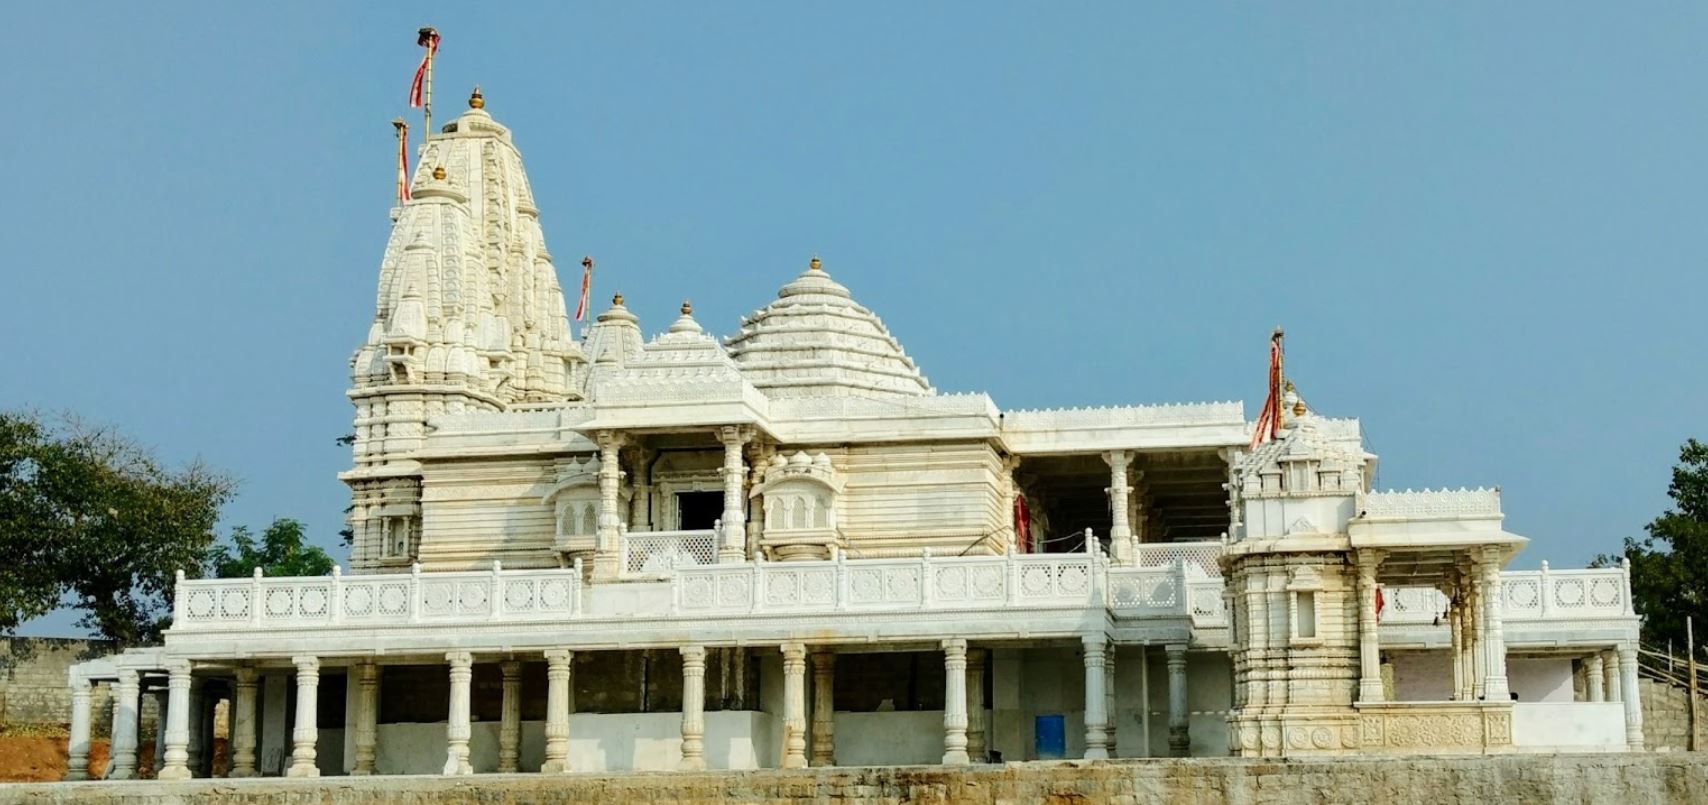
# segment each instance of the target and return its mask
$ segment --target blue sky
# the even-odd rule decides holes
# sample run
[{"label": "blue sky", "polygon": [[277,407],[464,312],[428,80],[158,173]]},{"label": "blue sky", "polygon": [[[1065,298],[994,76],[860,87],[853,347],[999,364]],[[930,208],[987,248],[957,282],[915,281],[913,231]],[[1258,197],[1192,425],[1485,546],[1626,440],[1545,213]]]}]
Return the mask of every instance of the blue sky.
[{"label": "blue sky", "polygon": [[[67,409],[114,424],[175,461],[198,457],[242,479],[226,525],[299,517],[320,543],[335,548],[347,495],[334,474],[348,465],[347,357],[366,332],[393,187],[391,118],[404,112],[417,26],[435,24],[445,36],[435,84],[443,121],[477,82],[523,152],[564,286],[574,288],[580,254],[598,258],[597,299],[621,289],[649,332],[664,329],[685,296],[708,328],[725,333],[819,252],[832,273],[882,316],[940,390],[989,392],[1003,408],[1232,399],[1261,403],[1266,336],[1277,323],[1288,328],[1289,372],[1320,411],[1362,417],[1385,487],[1501,484],[1509,529],[1533,538],[1517,565],[1580,565],[1660,513],[1678,444],[1706,436],[1704,187],[1708,187],[1707,6],[1653,3],[1627,14],[1608,4],[681,4],[511,5],[499,16],[476,4],[296,4],[26,4],[10,8],[0,45],[11,122],[3,128],[0,302],[0,407]],[[66,632],[63,616],[34,631]]]}]

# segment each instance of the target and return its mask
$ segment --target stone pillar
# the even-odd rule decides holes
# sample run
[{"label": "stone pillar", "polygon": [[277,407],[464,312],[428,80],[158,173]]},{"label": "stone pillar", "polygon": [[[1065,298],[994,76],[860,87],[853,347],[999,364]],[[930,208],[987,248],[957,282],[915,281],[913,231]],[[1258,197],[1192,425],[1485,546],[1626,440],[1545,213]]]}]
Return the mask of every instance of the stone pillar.
[{"label": "stone pillar", "polygon": [[1380,672],[1380,658],[1378,616],[1375,604],[1377,585],[1377,572],[1382,558],[1380,553],[1372,551],[1359,551],[1356,558],[1358,570],[1360,673],[1358,701],[1366,703],[1384,702],[1384,692]]},{"label": "stone pillar", "polygon": [[169,679],[169,700],[165,715],[164,733],[165,737],[164,763],[157,775],[160,780],[181,780],[192,777],[188,762],[189,725],[191,713],[190,703],[191,667],[187,661],[178,661],[168,665]]},{"label": "stone pillar", "polygon": [[1636,645],[1620,645],[1617,652],[1620,677],[1621,699],[1624,707],[1627,747],[1633,751],[1641,751],[1644,747],[1644,737],[1642,727],[1642,712],[1638,676],[1638,659]]},{"label": "stone pillar", "polygon": [[1619,661],[1617,655],[1612,649],[1601,651],[1605,693],[1608,701],[1622,701],[1623,697],[1621,689]]},{"label": "stone pillar", "polygon": [[1131,491],[1128,478],[1128,467],[1133,455],[1130,451],[1118,450],[1104,453],[1102,457],[1112,473],[1108,491],[1112,517],[1110,536],[1112,556],[1117,564],[1126,565],[1136,564],[1137,558],[1137,543],[1129,519],[1129,498]]},{"label": "stone pillar", "polygon": [[1182,643],[1165,645],[1169,688],[1168,740],[1170,757],[1187,757],[1190,749],[1189,724],[1187,706],[1186,645]]},{"label": "stone pillar", "polygon": [[620,448],[624,442],[622,434],[612,431],[599,431],[594,435],[600,450],[600,467],[597,475],[600,497],[592,576],[595,581],[614,581],[621,574],[621,546],[619,542],[619,528],[621,517],[618,511],[621,474],[620,469]]},{"label": "stone pillar", "polygon": [[68,765],[64,780],[71,781],[87,780],[90,749],[91,719],[91,682],[80,676],[74,676],[70,682],[71,700],[70,722],[68,742]]},{"label": "stone pillar", "polygon": [[[168,701],[168,689],[159,689],[150,692],[150,696],[154,699],[157,715],[154,737],[154,748],[152,770],[158,780],[158,773],[164,765]],[[139,731],[140,729],[140,710],[139,712]],[[141,777],[139,764],[139,779]]]},{"label": "stone pillar", "polygon": [[1450,631],[1452,686],[1452,699],[1463,700],[1465,675],[1463,662],[1464,650],[1459,608],[1458,604],[1451,604],[1447,612],[1447,619]]},{"label": "stone pillar", "polygon": [[704,722],[706,651],[703,646],[682,646],[680,650],[683,662],[682,675],[683,685],[681,719],[681,754],[680,769],[684,771],[700,771],[705,769],[704,748]]},{"label": "stone pillar", "polygon": [[1499,547],[1485,548],[1484,561],[1481,567],[1484,579],[1485,598],[1484,607],[1487,625],[1485,634],[1486,674],[1484,685],[1484,699],[1491,702],[1508,701],[1510,697],[1506,668],[1506,661],[1502,622],[1503,597],[1500,576],[1503,553]]},{"label": "stone pillar", "polygon": [[812,676],[812,696],[810,765],[817,767],[834,765],[834,670],[836,655],[827,649],[810,653]]},{"label": "stone pillar", "polygon": [[204,729],[207,725],[207,709],[203,690],[205,680],[191,675],[189,685],[187,715],[188,730],[187,753],[187,765],[192,777],[203,775],[204,737]]},{"label": "stone pillar", "polygon": [[959,638],[944,639],[941,644],[945,655],[945,681],[944,742],[945,750],[942,760],[943,765],[964,765],[970,762],[967,750],[967,729],[968,723],[966,685],[967,659],[967,641]]},{"label": "stone pillar", "polygon": [[1107,684],[1106,668],[1108,645],[1108,637],[1102,633],[1082,636],[1084,676],[1084,686],[1085,760],[1108,759],[1108,720],[1106,688]]},{"label": "stone pillar", "polygon": [[366,662],[356,666],[355,682],[357,686],[357,709],[354,742],[354,762],[351,775],[370,775],[376,771],[376,756],[379,683],[379,668],[374,662]]},{"label": "stone pillar", "polygon": [[1598,652],[1587,657],[1584,661],[1587,700],[1591,702],[1607,702],[1602,655]]},{"label": "stone pillar", "polygon": [[469,652],[447,652],[446,657],[449,667],[449,702],[447,726],[447,758],[442,771],[443,775],[464,775],[473,774],[469,760],[469,743],[471,735],[470,716],[470,690],[473,658]]},{"label": "stone pillar", "polygon": [[114,698],[109,779],[126,780],[136,776],[140,703],[140,681],[136,669],[122,668],[118,670],[113,692]]},{"label": "stone pillar", "polygon": [[1482,575],[1473,567],[1472,572],[1471,594],[1472,608],[1470,614],[1471,645],[1468,666],[1472,672],[1471,691],[1473,700],[1483,700],[1485,696],[1486,672],[1486,634],[1485,589]]},{"label": "stone pillar", "polygon": [[293,777],[318,777],[319,771],[316,762],[316,745],[318,737],[317,716],[317,699],[319,672],[319,659],[313,656],[297,656],[292,659],[296,669],[297,691],[294,728],[292,734],[293,750],[286,776]]},{"label": "stone pillar", "polygon": [[980,648],[970,648],[968,654],[966,680],[968,709],[967,750],[971,762],[984,763],[988,757],[984,680],[988,651]]},{"label": "stone pillar", "polygon": [[521,663],[513,660],[501,663],[502,685],[501,713],[499,741],[498,773],[514,773],[519,771],[521,674]]},{"label": "stone pillar", "polygon": [[570,686],[572,670],[573,651],[555,649],[545,651],[548,684],[544,758],[541,771],[545,773],[562,773],[570,770],[568,759],[568,733]]},{"label": "stone pillar", "polygon": [[718,553],[718,563],[741,563],[746,557],[744,482],[746,478],[746,471],[743,464],[743,447],[752,435],[750,429],[740,426],[727,426],[720,428],[719,439],[724,447],[724,465],[722,471],[724,486],[721,542]]},{"label": "stone pillar", "polygon": [[234,692],[231,713],[231,762],[229,776],[235,778],[258,777],[256,765],[256,714],[258,673],[254,667],[240,666],[235,671]]},{"label": "stone pillar", "polygon": [[651,487],[647,482],[647,469],[653,452],[638,445],[632,452],[631,492],[629,526],[630,531],[651,531],[650,500]]},{"label": "stone pillar", "polygon": [[1117,651],[1116,645],[1111,644],[1105,653],[1105,694],[1106,704],[1105,709],[1107,729],[1107,750],[1110,758],[1119,757],[1118,744],[1118,724],[1119,720],[1116,699],[1116,671],[1115,667]]},{"label": "stone pillar", "polygon": [[782,646],[784,675],[783,679],[784,713],[782,768],[802,768],[806,766],[806,728],[804,686],[805,658],[805,646],[800,643],[787,643]]}]

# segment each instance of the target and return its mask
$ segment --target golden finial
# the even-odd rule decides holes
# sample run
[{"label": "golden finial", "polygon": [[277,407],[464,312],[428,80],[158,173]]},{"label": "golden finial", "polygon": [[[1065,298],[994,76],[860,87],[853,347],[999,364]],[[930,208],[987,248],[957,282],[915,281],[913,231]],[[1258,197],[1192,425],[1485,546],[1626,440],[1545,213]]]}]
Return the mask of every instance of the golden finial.
[{"label": "golden finial", "polygon": [[483,109],[485,105],[484,98],[478,85],[476,85],[468,101],[469,107],[473,109]]},{"label": "golden finial", "polygon": [[822,263],[819,257],[815,254],[809,262],[809,268],[812,270],[821,270]]},{"label": "golden finial", "polygon": [[441,165],[435,167],[432,172],[432,177],[436,180],[442,181],[446,179],[447,174],[445,168]]},{"label": "golden finial", "polygon": [[693,309],[692,306],[691,301],[685,299],[680,308],[681,315],[690,315]]},{"label": "golden finial", "polygon": [[616,292],[613,297],[612,302],[614,306],[622,306],[624,303],[624,295],[620,292]]},{"label": "golden finial", "polygon": [[1295,417],[1302,417],[1306,414],[1308,409],[1301,399],[1295,401],[1292,412]]}]

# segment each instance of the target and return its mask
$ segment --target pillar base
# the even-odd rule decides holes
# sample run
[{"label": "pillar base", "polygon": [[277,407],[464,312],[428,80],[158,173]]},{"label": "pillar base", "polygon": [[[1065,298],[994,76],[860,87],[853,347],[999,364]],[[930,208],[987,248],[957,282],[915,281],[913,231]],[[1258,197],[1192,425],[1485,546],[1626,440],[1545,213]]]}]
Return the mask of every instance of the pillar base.
[{"label": "pillar base", "polygon": [[1106,760],[1110,758],[1109,751],[1105,748],[1088,748],[1083,755],[1083,759],[1088,760]]},{"label": "pillar base", "polygon": [[540,773],[545,774],[554,774],[567,773],[571,771],[569,764],[565,761],[549,760],[543,763],[540,769]]},{"label": "pillar base", "polygon": [[678,768],[682,771],[703,771],[707,768],[703,758],[683,758],[679,764]]},{"label": "pillar base", "polygon": [[1363,703],[1383,703],[1385,699],[1385,689],[1379,678],[1374,680],[1361,680],[1359,685],[1358,702]]},{"label": "pillar base", "polygon": [[192,775],[190,771],[187,767],[179,766],[168,766],[161,769],[156,776],[158,780],[184,780],[191,779]]},{"label": "pillar base", "polygon": [[293,765],[285,771],[285,777],[302,778],[310,778],[320,776],[319,768],[312,766],[305,766]]},{"label": "pillar base", "polygon": [[941,762],[944,765],[968,765],[971,763],[968,753],[964,750],[945,752]]}]

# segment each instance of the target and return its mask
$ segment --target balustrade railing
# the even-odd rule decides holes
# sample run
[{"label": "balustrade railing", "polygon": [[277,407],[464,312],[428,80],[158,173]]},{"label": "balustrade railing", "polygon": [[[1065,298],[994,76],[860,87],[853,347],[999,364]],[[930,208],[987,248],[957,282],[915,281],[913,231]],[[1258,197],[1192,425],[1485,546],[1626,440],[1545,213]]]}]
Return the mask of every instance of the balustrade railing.
[{"label": "balustrade railing", "polygon": [[575,616],[579,609],[581,574],[579,561],[573,569],[504,571],[496,561],[490,571],[421,573],[417,565],[410,573],[345,576],[336,567],[330,576],[265,578],[259,570],[249,579],[178,579],[173,630],[200,630],[287,629],[347,625],[351,626],[553,620]]},{"label": "balustrade railing", "polygon": [[1204,576],[1219,578],[1223,576],[1217,560],[1226,548],[1220,541],[1200,541],[1196,542],[1157,543],[1142,543],[1137,546],[1136,564],[1141,567],[1167,567],[1184,561],[1191,571],[1201,571]]},{"label": "balustrade railing", "polygon": [[[1632,614],[1626,571],[1622,568],[1583,569],[1562,571],[1550,570],[1545,561],[1538,571],[1506,571],[1501,574],[1502,618],[1506,621],[1569,620],[1626,616]],[[1447,596],[1433,587],[1402,587],[1384,590],[1386,606],[1382,619],[1384,623],[1434,623],[1448,608]]]},{"label": "balustrade railing", "polygon": [[717,555],[717,534],[714,529],[701,530],[641,532],[629,531],[623,535],[621,544],[623,573],[628,576],[656,576],[669,575],[676,567],[715,564]]}]

